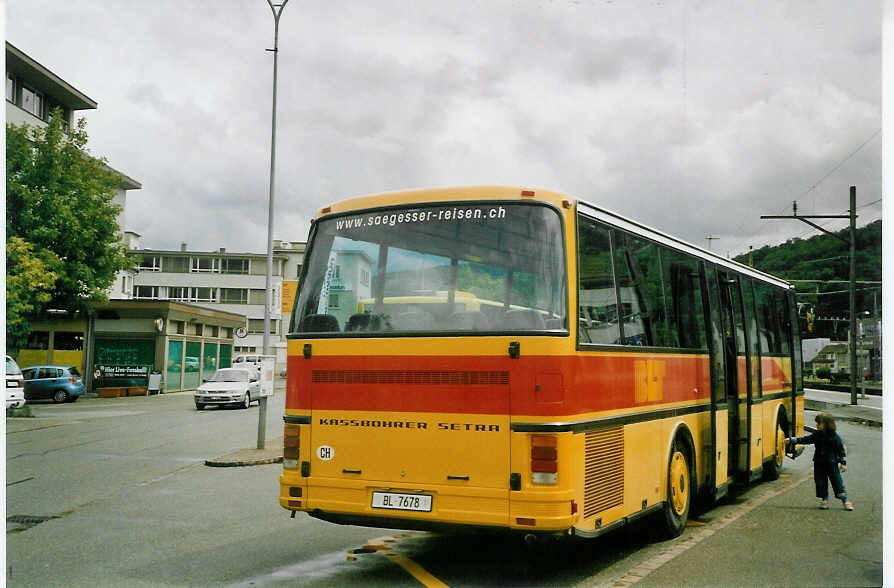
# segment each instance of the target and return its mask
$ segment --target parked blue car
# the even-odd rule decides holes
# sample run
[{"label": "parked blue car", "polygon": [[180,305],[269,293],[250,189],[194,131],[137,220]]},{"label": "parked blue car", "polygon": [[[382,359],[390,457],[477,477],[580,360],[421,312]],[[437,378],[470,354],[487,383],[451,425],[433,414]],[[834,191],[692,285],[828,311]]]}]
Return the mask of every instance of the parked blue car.
[{"label": "parked blue car", "polygon": [[80,374],[75,366],[63,366],[49,365],[47,366],[32,366],[22,369],[24,381],[25,400],[52,399],[55,403],[74,402],[83,393],[85,388]]}]

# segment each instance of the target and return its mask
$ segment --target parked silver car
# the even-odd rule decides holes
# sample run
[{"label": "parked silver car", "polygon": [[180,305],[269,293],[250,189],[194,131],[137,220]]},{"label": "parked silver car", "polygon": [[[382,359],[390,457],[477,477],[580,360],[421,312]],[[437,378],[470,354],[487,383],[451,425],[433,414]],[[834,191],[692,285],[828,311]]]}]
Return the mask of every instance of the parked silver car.
[{"label": "parked silver car", "polygon": [[196,390],[194,394],[195,405],[197,410],[201,410],[210,405],[235,405],[247,409],[253,401],[260,401],[260,394],[258,380],[258,374],[253,370],[241,368],[225,368],[217,370],[211,378],[203,382]]}]

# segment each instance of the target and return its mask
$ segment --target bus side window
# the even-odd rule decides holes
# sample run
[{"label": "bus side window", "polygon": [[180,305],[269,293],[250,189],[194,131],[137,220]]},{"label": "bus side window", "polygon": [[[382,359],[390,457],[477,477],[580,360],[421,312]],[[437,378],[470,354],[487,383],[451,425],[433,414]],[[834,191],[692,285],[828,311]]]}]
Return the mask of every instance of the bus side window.
[{"label": "bus side window", "polygon": [[622,344],[643,346],[652,345],[653,338],[650,326],[650,317],[644,285],[641,281],[634,278],[634,270],[638,273],[638,268],[635,261],[635,254],[631,253],[629,243],[630,239],[628,235],[619,230],[613,230],[612,234],[615,281],[621,303],[621,313],[620,318],[623,338],[618,341]]},{"label": "bus side window", "polygon": [[663,263],[661,247],[649,241],[629,236],[626,240],[627,256],[631,260],[630,267],[633,281],[643,300],[646,320],[643,321],[647,328],[650,340],[648,344],[653,346],[678,347],[676,333],[670,330],[667,320],[667,302],[663,277]]},{"label": "bus side window", "polygon": [[773,291],[771,287],[765,284],[758,282],[754,283],[756,306],[759,324],[758,328],[761,354],[766,356],[772,353],[779,353],[777,318],[774,307],[773,295]]},{"label": "bus side window", "polygon": [[704,312],[697,261],[686,254],[665,249],[662,256],[665,272],[665,288],[668,295],[668,322],[672,332],[676,333],[680,347],[701,349],[706,347],[704,323]]},{"label": "bus side window", "polygon": [[745,324],[747,332],[749,350],[750,350],[752,364],[751,366],[753,393],[756,397],[762,396],[761,387],[759,353],[760,353],[759,334],[757,323],[757,316],[755,312],[755,300],[752,280],[740,274],[739,278],[742,282],[742,288],[744,297],[745,317]]},{"label": "bus side window", "polygon": [[581,343],[613,344],[618,342],[620,336],[617,312],[610,314],[599,310],[616,308],[617,301],[611,254],[610,232],[607,227],[579,214],[578,219],[578,232],[579,298],[578,302],[580,309],[578,324]]},{"label": "bus side window", "polygon": [[779,352],[787,355],[791,353],[790,341],[791,327],[790,313],[788,307],[788,299],[786,291],[774,288],[774,299],[776,312],[778,333],[777,338],[779,342]]}]

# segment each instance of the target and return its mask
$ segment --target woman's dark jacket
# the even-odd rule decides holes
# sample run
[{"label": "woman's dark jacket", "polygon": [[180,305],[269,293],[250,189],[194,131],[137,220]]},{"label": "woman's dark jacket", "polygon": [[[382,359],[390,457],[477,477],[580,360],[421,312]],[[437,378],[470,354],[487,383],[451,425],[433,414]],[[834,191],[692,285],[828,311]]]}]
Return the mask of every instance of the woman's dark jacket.
[{"label": "woman's dark jacket", "polygon": [[834,432],[830,434],[823,431],[817,431],[806,436],[795,439],[795,444],[809,445],[811,444],[815,446],[815,451],[813,461],[830,464],[834,464],[838,463],[846,465],[846,450],[843,442],[840,436]]}]

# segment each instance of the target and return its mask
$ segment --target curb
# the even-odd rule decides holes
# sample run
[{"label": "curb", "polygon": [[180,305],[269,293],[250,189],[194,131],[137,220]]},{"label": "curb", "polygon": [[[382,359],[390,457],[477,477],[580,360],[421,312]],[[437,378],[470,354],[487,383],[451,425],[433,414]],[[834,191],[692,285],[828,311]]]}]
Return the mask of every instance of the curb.
[{"label": "curb", "polygon": [[214,460],[205,460],[204,465],[211,467],[239,467],[271,464],[276,463],[280,463],[284,460],[282,456],[277,456],[277,457],[253,459],[252,460],[224,461],[218,459]]}]

